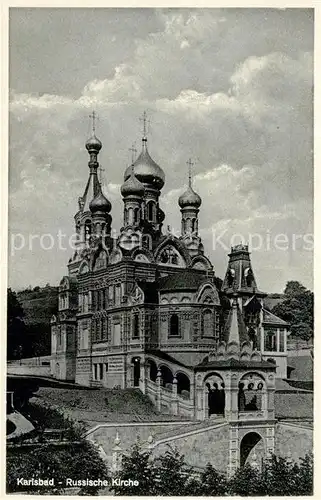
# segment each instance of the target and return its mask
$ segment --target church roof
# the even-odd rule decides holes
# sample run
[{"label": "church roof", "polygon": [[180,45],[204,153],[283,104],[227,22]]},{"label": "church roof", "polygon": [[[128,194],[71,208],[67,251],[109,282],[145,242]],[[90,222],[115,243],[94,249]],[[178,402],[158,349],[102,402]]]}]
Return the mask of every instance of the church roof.
[{"label": "church roof", "polygon": [[263,309],[263,323],[277,326],[281,326],[285,327],[290,325],[289,324],[280,318],[269,311],[265,309]]},{"label": "church roof", "polygon": [[205,274],[196,273],[190,270],[185,270],[178,273],[158,279],[158,286],[159,290],[175,290],[179,289],[184,290],[197,290],[202,282],[208,281]]}]

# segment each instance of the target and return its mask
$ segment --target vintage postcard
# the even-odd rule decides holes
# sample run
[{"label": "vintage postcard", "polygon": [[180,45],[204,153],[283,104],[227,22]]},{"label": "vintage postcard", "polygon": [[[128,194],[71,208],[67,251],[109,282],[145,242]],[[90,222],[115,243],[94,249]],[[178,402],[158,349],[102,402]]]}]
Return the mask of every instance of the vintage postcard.
[{"label": "vintage postcard", "polygon": [[314,357],[313,228],[313,160],[314,8],[142,8],[10,7],[9,14],[9,156],[6,406],[6,495],[241,496],[313,496],[313,361]]}]

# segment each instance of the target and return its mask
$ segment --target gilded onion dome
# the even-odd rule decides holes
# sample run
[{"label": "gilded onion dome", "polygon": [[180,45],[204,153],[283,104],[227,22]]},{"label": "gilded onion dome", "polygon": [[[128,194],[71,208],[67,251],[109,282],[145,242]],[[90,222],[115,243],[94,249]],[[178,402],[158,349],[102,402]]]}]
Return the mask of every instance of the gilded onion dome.
[{"label": "gilded onion dome", "polygon": [[134,164],[132,164],[130,168],[131,169],[130,174],[130,175],[121,187],[121,193],[123,197],[133,196],[142,197],[144,196],[144,187],[142,183],[138,180],[134,172]]},{"label": "gilded onion dome", "polygon": [[[134,163],[134,173],[136,177],[142,184],[151,186],[157,189],[161,189],[164,185],[165,181],[165,176],[164,172],[158,164],[153,160],[149,154],[147,147],[147,138],[143,136],[143,144],[142,151],[137,159]],[[130,176],[132,167],[128,167],[125,172],[124,177],[125,182]]]},{"label": "gilded onion dome", "polygon": [[100,188],[98,193],[93,200],[89,203],[89,208],[92,213],[101,212],[108,213],[110,212],[112,207],[110,202],[104,195],[101,190]]},{"label": "gilded onion dome", "polygon": [[187,189],[179,198],[178,203],[181,208],[189,207],[191,206],[197,208],[201,206],[202,201],[200,196],[192,189],[191,185],[189,185]]},{"label": "gilded onion dome", "polygon": [[102,146],[102,143],[96,136],[94,132],[90,139],[88,139],[85,146],[88,151],[96,151],[97,153],[101,150]]}]

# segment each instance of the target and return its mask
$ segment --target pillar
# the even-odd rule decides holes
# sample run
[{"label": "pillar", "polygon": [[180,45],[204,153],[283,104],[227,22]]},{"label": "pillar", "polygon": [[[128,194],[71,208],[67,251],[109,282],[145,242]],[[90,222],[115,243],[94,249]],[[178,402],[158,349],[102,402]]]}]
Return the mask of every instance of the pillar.
[{"label": "pillar", "polygon": [[158,369],[156,381],[157,386],[156,401],[156,409],[159,411],[161,411],[161,385],[162,377],[160,369],[159,371]]},{"label": "pillar", "polygon": [[239,466],[239,457],[240,453],[239,448],[239,430],[237,425],[235,426],[230,426],[229,431],[229,453],[228,468],[227,472],[229,479],[235,473]]},{"label": "pillar", "polygon": [[172,384],[172,392],[171,409],[171,413],[174,415],[178,415],[178,406],[177,387],[177,378],[174,376]]},{"label": "pillar", "polygon": [[114,446],[112,450],[112,467],[111,467],[113,472],[117,472],[120,470],[121,466],[122,453],[122,449],[120,446],[120,439],[117,431],[116,436],[114,443]]}]

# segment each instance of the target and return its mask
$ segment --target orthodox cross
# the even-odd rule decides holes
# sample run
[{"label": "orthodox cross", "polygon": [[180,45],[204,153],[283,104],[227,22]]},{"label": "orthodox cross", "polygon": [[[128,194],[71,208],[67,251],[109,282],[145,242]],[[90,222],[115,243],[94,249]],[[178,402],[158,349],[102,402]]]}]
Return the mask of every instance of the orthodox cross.
[{"label": "orthodox cross", "polygon": [[193,185],[192,184],[192,168],[194,165],[194,164],[191,159],[190,157],[189,160],[187,162],[188,168],[188,172],[189,186]]},{"label": "orthodox cross", "polygon": [[150,125],[150,121],[151,120],[147,119],[147,114],[145,110],[143,113],[143,115],[140,119],[141,122],[143,122],[143,137],[146,137],[147,133],[147,125]]},{"label": "orthodox cross", "polygon": [[137,148],[136,150],[135,145],[134,143],[130,149],[129,147],[129,150],[132,154],[132,164],[134,163],[136,156],[137,152]]},{"label": "orthodox cross", "polygon": [[90,116],[88,117],[92,119],[92,130],[94,134],[95,132],[95,128],[97,116],[95,111],[93,109],[92,114],[88,115]]}]

